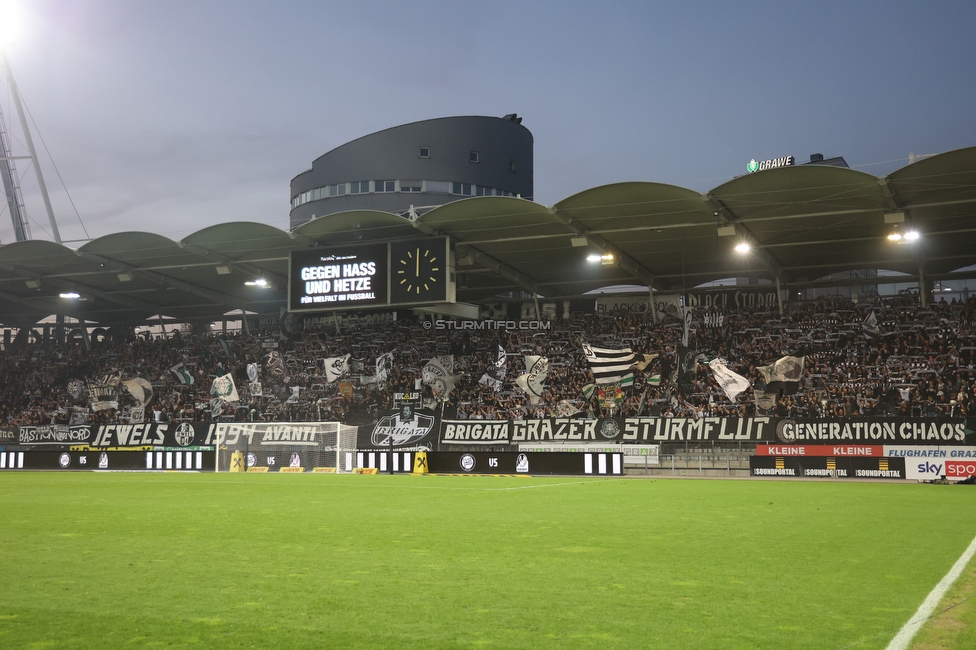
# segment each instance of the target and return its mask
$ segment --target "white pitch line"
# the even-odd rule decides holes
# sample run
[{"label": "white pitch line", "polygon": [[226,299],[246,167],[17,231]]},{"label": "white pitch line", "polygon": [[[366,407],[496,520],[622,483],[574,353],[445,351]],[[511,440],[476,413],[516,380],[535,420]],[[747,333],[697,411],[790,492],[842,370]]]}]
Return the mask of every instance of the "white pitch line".
[{"label": "white pitch line", "polygon": [[551,483],[542,484],[526,485],[502,488],[483,488],[484,490],[495,491],[520,490],[525,489],[531,489],[572,485],[585,484],[592,481],[577,481],[573,482]]},{"label": "white pitch line", "polygon": [[924,623],[933,613],[941,600],[957,579],[976,552],[976,536],[967,549],[943,578],[933,589],[914,615],[901,629],[888,645],[886,650],[906,650],[914,637]]}]

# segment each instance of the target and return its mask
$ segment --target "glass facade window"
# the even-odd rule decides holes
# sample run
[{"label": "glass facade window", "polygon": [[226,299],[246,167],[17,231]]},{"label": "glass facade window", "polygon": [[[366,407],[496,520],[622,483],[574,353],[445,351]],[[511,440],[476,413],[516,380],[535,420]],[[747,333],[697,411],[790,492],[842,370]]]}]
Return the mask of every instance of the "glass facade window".
[{"label": "glass facade window", "polygon": [[428,147],[420,147],[419,150],[419,158],[424,158],[422,159],[430,158],[430,148]]},{"label": "glass facade window", "polygon": [[480,163],[480,155],[478,151],[469,151],[469,162],[474,163]]},{"label": "glass facade window", "polygon": [[509,163],[509,168],[510,172],[516,172],[516,161],[510,158]]},{"label": "glass facade window", "polygon": [[468,183],[441,181],[409,180],[379,180],[375,181],[356,181],[334,184],[312,189],[297,195],[291,199],[291,208],[295,209],[309,202],[347,194],[388,193],[421,193],[425,192],[438,193],[448,193],[460,196],[515,196],[515,194],[505,190]]}]

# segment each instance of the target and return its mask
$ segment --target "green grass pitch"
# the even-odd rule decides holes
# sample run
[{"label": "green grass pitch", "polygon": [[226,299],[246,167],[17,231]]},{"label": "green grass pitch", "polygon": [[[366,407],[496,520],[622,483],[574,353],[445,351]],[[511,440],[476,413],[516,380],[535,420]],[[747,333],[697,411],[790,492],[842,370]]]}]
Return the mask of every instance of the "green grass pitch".
[{"label": "green grass pitch", "polygon": [[0,648],[131,648],[154,647],[237,648],[845,648],[883,648],[976,536],[976,490],[962,486],[828,482],[327,475],[158,474],[153,473],[0,473]]}]

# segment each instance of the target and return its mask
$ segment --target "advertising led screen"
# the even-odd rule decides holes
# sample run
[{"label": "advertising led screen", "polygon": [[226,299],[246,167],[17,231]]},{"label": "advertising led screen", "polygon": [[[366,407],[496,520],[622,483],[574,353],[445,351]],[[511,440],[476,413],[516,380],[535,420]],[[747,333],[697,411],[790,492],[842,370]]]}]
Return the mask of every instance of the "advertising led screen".
[{"label": "advertising led screen", "polygon": [[329,309],[351,309],[370,306],[380,306],[388,304],[388,244],[338,246],[304,251],[292,252],[290,270],[289,311],[317,311]]},{"label": "advertising led screen", "polygon": [[289,270],[289,312],[303,312],[345,310],[393,305],[419,305],[453,301],[450,267],[450,243],[447,237],[432,237],[373,244],[352,244],[292,252]]}]

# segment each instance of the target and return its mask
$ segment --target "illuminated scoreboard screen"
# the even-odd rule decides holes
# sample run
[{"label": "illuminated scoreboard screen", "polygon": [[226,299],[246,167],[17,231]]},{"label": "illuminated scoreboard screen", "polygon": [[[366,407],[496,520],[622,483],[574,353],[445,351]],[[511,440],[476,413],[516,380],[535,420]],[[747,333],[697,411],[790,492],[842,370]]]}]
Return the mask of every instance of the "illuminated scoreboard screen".
[{"label": "illuminated scoreboard screen", "polygon": [[333,246],[292,252],[289,270],[289,312],[303,312],[453,302],[454,298],[450,265],[450,244],[446,236],[375,244]]}]

